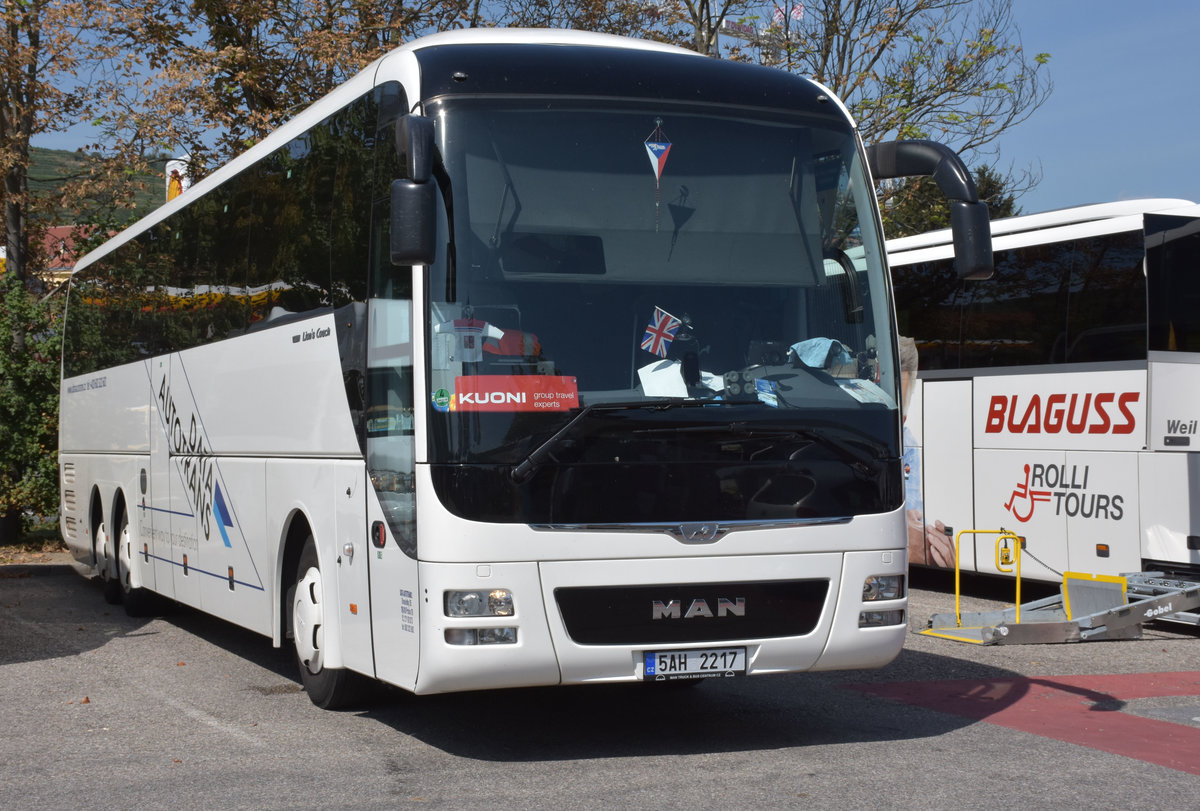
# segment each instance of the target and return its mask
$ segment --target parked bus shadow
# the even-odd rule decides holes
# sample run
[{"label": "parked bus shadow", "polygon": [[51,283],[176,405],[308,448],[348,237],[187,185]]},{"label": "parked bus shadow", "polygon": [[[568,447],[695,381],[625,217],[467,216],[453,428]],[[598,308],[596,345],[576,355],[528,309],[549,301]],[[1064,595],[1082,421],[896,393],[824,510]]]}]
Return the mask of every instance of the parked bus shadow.
[{"label": "parked bus shadow", "polygon": [[[890,743],[938,736],[984,721],[1026,697],[1032,685],[1053,686],[1054,679],[1029,679],[1010,669],[955,656],[952,644],[942,653],[906,648],[892,664],[879,670],[712,679],[700,684],[631,684],[536,688],[415,697],[397,689],[381,688],[368,704],[348,712],[366,721],[381,724],[455,756],[490,762],[570,761],[579,759],[747,752],[846,743]],[[172,626],[193,636],[201,643],[241,658],[263,672],[250,674],[244,688],[288,702],[308,702],[300,686],[292,648],[274,649],[267,638],[185,607],[176,607],[155,620],[128,618],[120,607],[104,604],[101,586],[67,571],[59,576],[0,578],[0,608],[7,619],[0,627],[0,665],[75,655],[100,647],[116,636],[155,635]],[[1097,711],[1122,711],[1109,695],[1079,695]]]},{"label": "parked bus shadow", "polygon": [[[69,566],[0,566],[0,665],[46,660],[82,654],[101,647],[115,638],[161,633],[164,627],[174,626],[217,648],[224,650],[262,667],[289,683],[288,692],[300,692],[291,648],[273,649],[268,638],[164,598],[149,617],[129,617],[121,606],[105,603],[101,581],[81,577]],[[271,691],[286,692],[275,684]]]},{"label": "parked bus shadow", "polygon": [[[516,690],[421,697],[398,695],[362,714],[453,755],[480,760],[512,762],[698,754],[870,742],[893,742],[941,735],[977,722],[957,715],[938,713],[854,689],[865,679],[887,679],[888,668],[881,671],[783,675],[713,680],[693,687],[656,684],[627,684]],[[895,664],[904,673],[925,673],[928,679],[952,669],[961,671],[963,662],[952,657],[905,650]],[[973,678],[1001,682],[1018,678],[1016,673],[982,665],[973,670]],[[995,712],[1020,699],[1026,692],[1018,687],[993,704]]]},{"label": "parked bus shadow", "polygon": [[120,607],[104,603],[100,583],[83,579],[67,565],[7,565],[0,568],[0,665],[13,664],[73,656],[101,647],[115,636],[137,634],[149,620],[129,618]]}]

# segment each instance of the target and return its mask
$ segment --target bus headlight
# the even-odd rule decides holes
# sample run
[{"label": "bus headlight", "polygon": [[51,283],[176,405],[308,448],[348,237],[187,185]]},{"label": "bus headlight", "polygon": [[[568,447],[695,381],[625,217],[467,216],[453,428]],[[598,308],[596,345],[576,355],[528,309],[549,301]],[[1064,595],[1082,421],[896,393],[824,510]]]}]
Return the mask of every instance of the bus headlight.
[{"label": "bus headlight", "polygon": [[444,592],[444,607],[445,615],[451,617],[482,616],[514,616],[514,607],[511,592],[506,589],[491,589],[493,590],[449,591]]},{"label": "bus headlight", "polygon": [[866,578],[864,582],[862,598],[864,602],[899,599],[904,597],[904,575],[873,575]]}]

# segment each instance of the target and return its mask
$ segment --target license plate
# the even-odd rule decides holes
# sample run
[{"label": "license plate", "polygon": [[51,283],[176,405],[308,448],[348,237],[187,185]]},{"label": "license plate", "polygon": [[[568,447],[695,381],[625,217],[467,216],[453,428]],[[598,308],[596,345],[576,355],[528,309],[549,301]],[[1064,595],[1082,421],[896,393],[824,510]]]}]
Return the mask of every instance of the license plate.
[{"label": "license plate", "polygon": [[722,648],[720,649],[700,649],[644,652],[644,680],[657,680],[692,679],[744,675],[746,670],[746,648]]}]

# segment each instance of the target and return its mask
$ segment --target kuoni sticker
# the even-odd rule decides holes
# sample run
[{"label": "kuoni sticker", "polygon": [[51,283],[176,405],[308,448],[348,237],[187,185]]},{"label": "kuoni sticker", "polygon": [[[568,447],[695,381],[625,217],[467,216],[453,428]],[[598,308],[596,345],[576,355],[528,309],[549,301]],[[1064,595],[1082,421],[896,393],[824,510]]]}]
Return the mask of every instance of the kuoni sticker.
[{"label": "kuoni sticker", "polygon": [[578,407],[579,403],[576,378],[567,376],[533,375],[476,375],[456,377],[456,407],[458,411],[495,412],[566,410]]}]

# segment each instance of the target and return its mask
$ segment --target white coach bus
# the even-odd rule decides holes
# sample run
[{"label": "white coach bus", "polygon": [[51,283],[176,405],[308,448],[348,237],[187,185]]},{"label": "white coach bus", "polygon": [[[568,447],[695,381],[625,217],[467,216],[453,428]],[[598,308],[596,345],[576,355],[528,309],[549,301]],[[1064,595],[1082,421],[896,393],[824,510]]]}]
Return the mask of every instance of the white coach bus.
[{"label": "white coach bus", "polygon": [[[1200,207],[1170,198],[1094,205],[992,222],[995,275],[988,281],[959,281],[950,270],[952,248],[948,231],[888,242],[900,335],[914,338],[919,359],[918,379],[906,415],[906,434],[916,440],[916,455],[910,465],[910,556],[913,563],[952,566],[952,538],[961,529],[1007,529],[1026,538],[1022,576],[1057,581],[1066,570],[1108,575],[1161,570],[1184,579],[1200,578]],[[996,574],[995,536],[978,535],[962,542],[962,568]]]},{"label": "white coach bus", "polygon": [[[863,147],[845,108],[822,87],[784,72],[710,59],[656,44],[573,32],[482,30],[434,35],[393,51],[238,158],[78,262],[70,285],[64,342],[60,445],[63,534],[82,569],[105,580],[106,596],[140,612],[153,592],[295,646],[305,687],[319,706],[345,705],[363,675],[420,693],[520,686],[690,678],[884,665],[899,652],[906,629],[906,561],[895,323],[871,175],[967,175],[955,155],[927,141]],[[962,274],[988,272],[986,212],[970,183],[945,182],[965,248]]]}]

